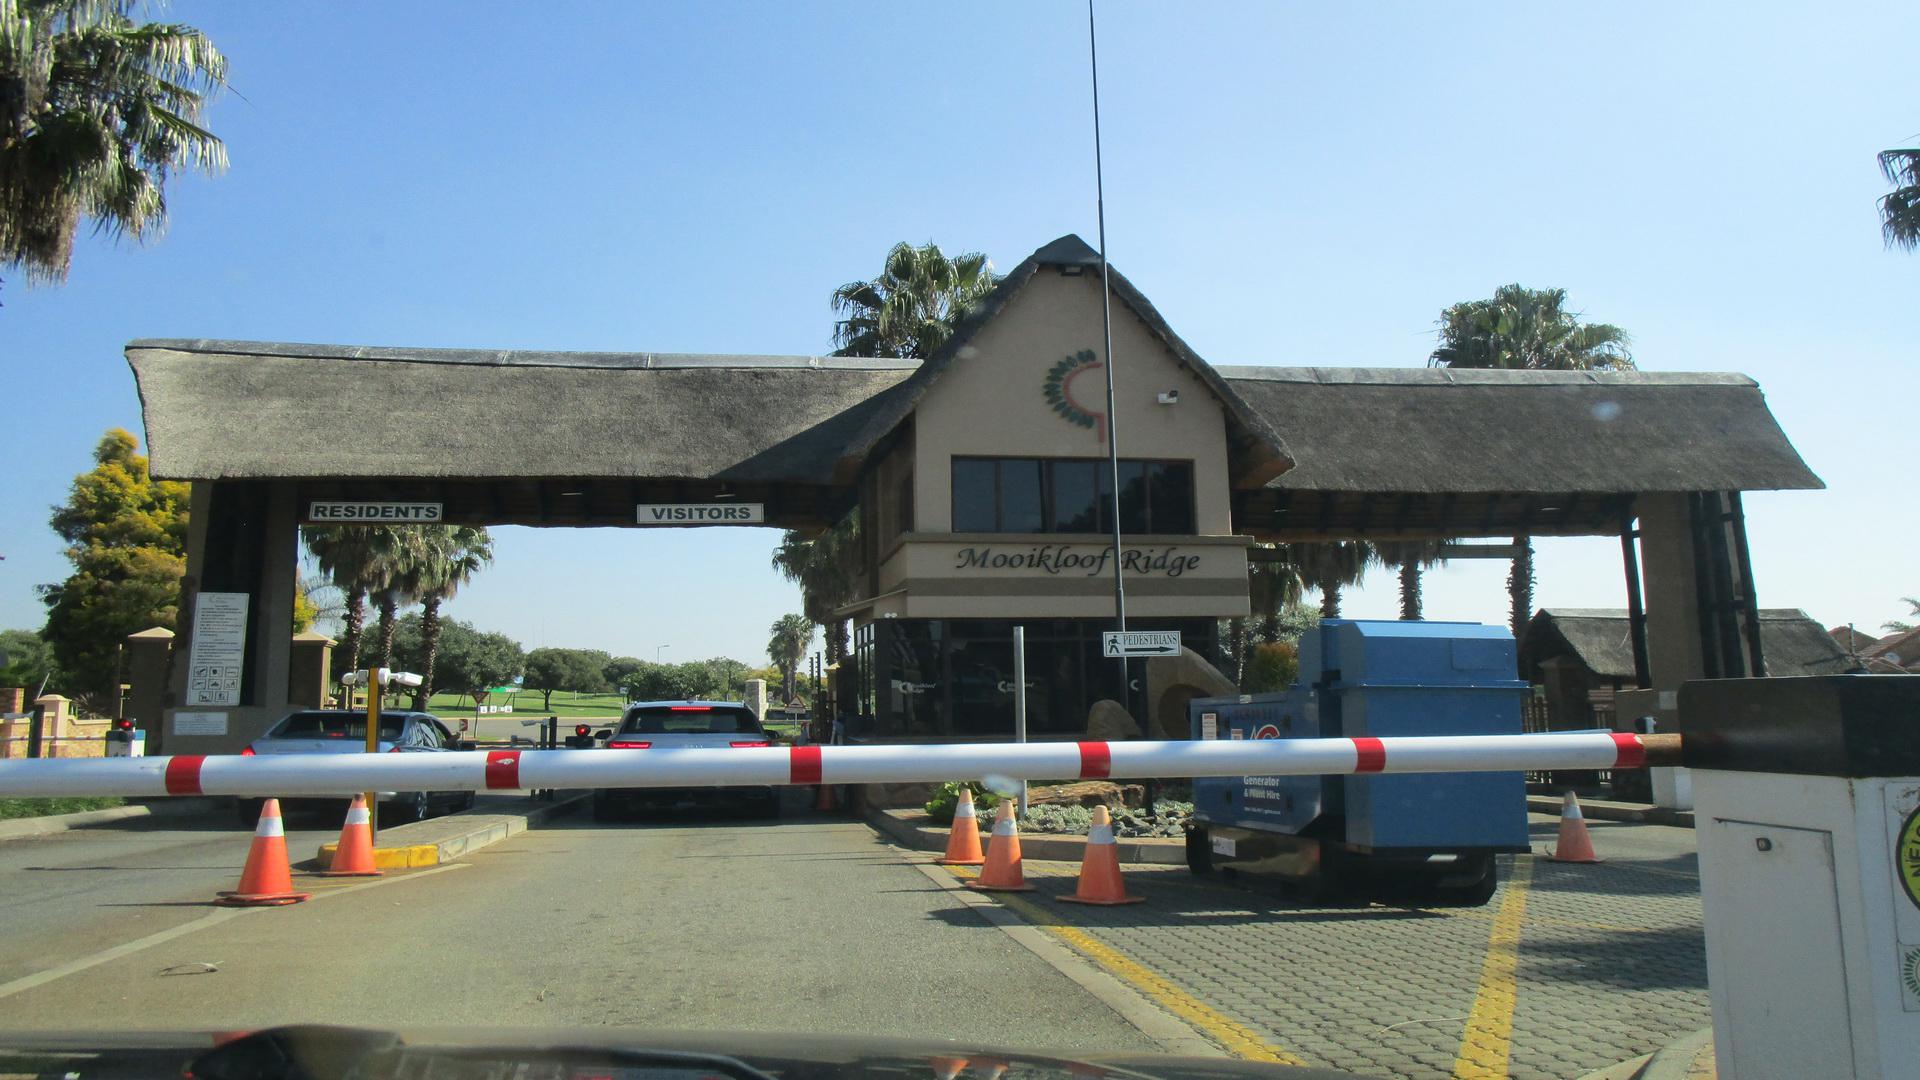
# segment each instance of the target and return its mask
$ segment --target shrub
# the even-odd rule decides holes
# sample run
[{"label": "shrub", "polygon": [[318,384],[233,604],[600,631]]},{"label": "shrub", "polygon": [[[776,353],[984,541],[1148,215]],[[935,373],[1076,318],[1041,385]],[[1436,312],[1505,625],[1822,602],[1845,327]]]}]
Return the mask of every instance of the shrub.
[{"label": "shrub", "polygon": [[972,790],[977,814],[984,816],[997,807],[1002,798],[977,781],[971,781],[964,784],[953,782],[945,783],[925,805],[924,809],[932,823],[950,827],[959,798],[959,793],[963,786]]},{"label": "shrub", "polygon": [[1299,661],[1297,647],[1292,643],[1277,642],[1259,644],[1253,647],[1244,675],[1245,689],[1249,694],[1285,690],[1294,682],[1298,672]]}]

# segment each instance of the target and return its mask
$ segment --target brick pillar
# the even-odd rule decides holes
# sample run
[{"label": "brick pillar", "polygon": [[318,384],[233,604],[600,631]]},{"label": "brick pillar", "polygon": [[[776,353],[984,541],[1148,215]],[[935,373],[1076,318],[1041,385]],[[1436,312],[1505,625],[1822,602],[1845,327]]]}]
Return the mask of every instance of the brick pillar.
[{"label": "brick pillar", "polygon": [[0,687],[0,714],[24,712],[24,689],[15,687]]},{"label": "brick pillar", "polygon": [[158,754],[165,698],[170,672],[170,660],[175,636],[173,631],[160,627],[154,627],[128,636],[125,640],[123,678],[130,687],[125,700],[124,717],[136,721],[136,727],[147,732],[148,752]]},{"label": "brick pillar", "polygon": [[72,733],[68,730],[70,725],[69,698],[56,694],[49,694],[36,700],[35,705],[45,710],[42,726],[42,745],[40,756],[48,758],[60,756],[60,743],[53,741]]},{"label": "brick pillar", "polygon": [[330,677],[331,651],[336,642],[324,634],[308,631],[293,635],[292,640],[288,702],[293,705],[320,708],[326,707]]}]

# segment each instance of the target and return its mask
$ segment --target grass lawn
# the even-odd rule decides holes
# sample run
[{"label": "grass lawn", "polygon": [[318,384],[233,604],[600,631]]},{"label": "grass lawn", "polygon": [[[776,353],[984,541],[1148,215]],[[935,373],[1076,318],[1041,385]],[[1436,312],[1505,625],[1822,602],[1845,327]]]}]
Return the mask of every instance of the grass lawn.
[{"label": "grass lawn", "polygon": [[0,798],[0,819],[27,818],[79,812],[122,806],[125,800],[119,797],[73,797],[69,798]]}]

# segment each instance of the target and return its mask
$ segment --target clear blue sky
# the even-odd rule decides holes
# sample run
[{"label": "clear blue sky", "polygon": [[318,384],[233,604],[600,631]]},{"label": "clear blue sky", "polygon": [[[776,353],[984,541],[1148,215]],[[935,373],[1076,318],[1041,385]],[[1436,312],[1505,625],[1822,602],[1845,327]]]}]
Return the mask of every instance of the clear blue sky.
[{"label": "clear blue sky", "polygon": [[[833,286],[873,274],[886,247],[903,239],[987,252],[1003,270],[1060,233],[1095,234],[1084,9],[1072,3],[897,4],[272,5],[176,0],[168,16],[203,27],[230,58],[235,89],[211,114],[234,162],[226,176],[175,183],[170,234],[143,247],[84,241],[65,287],[31,289],[11,274],[0,297],[0,358],[10,430],[0,449],[0,627],[40,625],[34,587],[67,572],[44,518],[107,426],[139,427],[138,400],[120,348],[133,337],[213,337],[422,346],[781,353],[826,352]],[[1748,372],[1829,491],[1749,497],[1760,601],[1867,628],[1905,612],[1897,597],[1920,593],[1919,522],[1910,479],[1920,375],[1920,257],[1883,250],[1873,201],[1885,191],[1873,153],[1916,141],[1920,99],[1900,48],[1920,37],[1920,8],[1908,2],[1827,6],[1773,4],[1159,5],[1101,5],[1110,254],[1204,357],[1222,364],[1419,366],[1440,308],[1511,282],[1568,288],[1576,308],[1631,330],[1643,368]],[[771,531],[504,531],[497,565],[452,603],[451,614],[523,640],[682,660],[722,654],[763,663],[768,624],[799,601],[767,568]],[[1616,542],[1543,542],[1537,600],[1545,605],[1623,605]],[[1481,563],[1433,575],[1429,614],[1503,622],[1503,565]],[[1391,575],[1381,572],[1348,614],[1391,615]],[[390,426],[434,407],[396,402]]]}]

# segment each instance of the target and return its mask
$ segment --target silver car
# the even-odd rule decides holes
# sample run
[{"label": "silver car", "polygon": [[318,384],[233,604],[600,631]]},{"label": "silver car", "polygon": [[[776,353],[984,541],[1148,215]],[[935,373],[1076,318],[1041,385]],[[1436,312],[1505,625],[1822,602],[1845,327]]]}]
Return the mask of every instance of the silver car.
[{"label": "silver car", "polygon": [[[637,702],[626,705],[620,722],[605,743],[607,749],[694,748],[738,748],[771,746],[772,740],[750,708],[738,702],[684,700]],[[760,816],[777,816],[780,809],[779,790],[769,786],[729,787],[598,789],[592,793],[593,819],[608,822],[624,811],[642,807],[662,807],[687,803],[710,806],[739,805]]]},{"label": "silver car", "polygon": [[[289,713],[241,751],[242,755],[363,753],[366,749],[366,714],[358,711],[310,709]],[[381,713],[377,752],[444,752],[459,749],[458,740],[438,718],[429,713],[399,710]],[[442,792],[379,792],[382,825],[425,819],[439,812],[468,809],[474,802],[473,791]],[[283,812],[334,811],[344,814],[345,800],[322,798],[282,800]],[[237,804],[238,818],[249,829],[256,824],[262,803],[260,799],[240,799]]]}]

